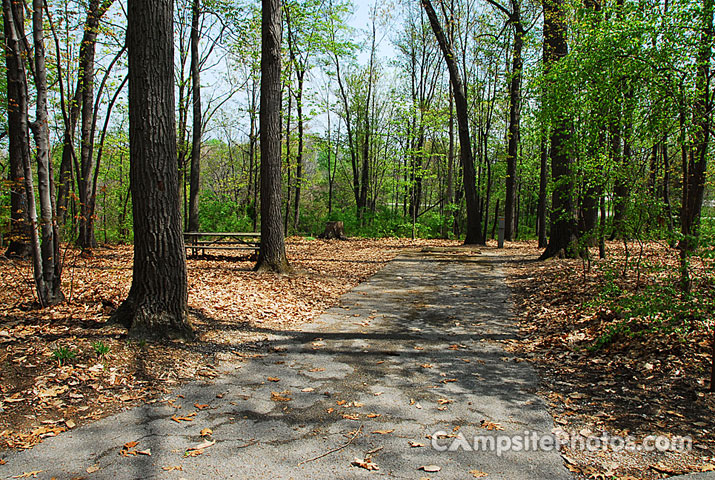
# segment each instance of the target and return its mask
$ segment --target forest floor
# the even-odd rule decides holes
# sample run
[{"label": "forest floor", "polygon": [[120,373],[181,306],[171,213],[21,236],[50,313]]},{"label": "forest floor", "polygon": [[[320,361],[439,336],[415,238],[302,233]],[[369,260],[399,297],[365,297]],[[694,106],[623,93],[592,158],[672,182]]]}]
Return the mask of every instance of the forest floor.
[{"label": "forest floor", "polygon": [[[266,331],[296,330],[338,302],[340,296],[381,269],[404,249],[457,245],[449,241],[361,240],[326,242],[292,238],[288,244],[289,257],[297,272],[286,276],[252,273],[253,261],[228,257],[189,258],[190,304],[192,319],[201,340],[195,343],[144,344],[128,342],[124,331],[105,322],[128,291],[131,278],[131,247],[99,248],[94,256],[87,259],[68,249],[64,277],[68,303],[41,312],[32,308],[33,289],[29,264],[0,259],[0,272],[6,286],[0,293],[0,463],[3,449],[28,449],[48,438],[142,403],[153,403],[188,380],[218,378],[221,362],[248,362],[277,350]],[[535,261],[539,252],[532,243],[514,243],[501,251],[521,328],[520,338],[506,341],[509,351],[536,364],[541,378],[541,394],[548,403],[559,433],[588,439],[608,431],[609,435],[633,436],[638,442],[648,435],[691,436],[694,440],[692,452],[655,455],[640,451],[585,451],[567,448],[561,453],[569,470],[589,478],[654,479],[682,473],[715,470],[715,398],[708,390],[713,333],[713,264],[701,259],[693,265],[697,281],[694,294],[682,300],[674,290],[672,272],[677,272],[677,253],[659,244],[645,244],[642,254],[632,251],[627,265],[622,244],[608,244],[609,259],[588,265],[580,260]]]},{"label": "forest floor", "polygon": [[630,245],[628,258],[623,243],[607,243],[607,260],[598,260],[598,249],[591,249],[592,261],[557,259],[541,262],[537,260],[540,253],[534,242],[509,244],[500,253],[504,258],[515,303],[514,309],[521,326],[521,339],[511,346],[511,350],[529,359],[538,369],[541,380],[541,395],[548,400],[556,427],[573,438],[584,440],[603,435],[633,437],[638,445],[649,435],[693,437],[692,451],[685,453],[672,452],[657,456],[636,449],[628,450],[563,448],[564,460],[571,470],[590,478],[652,479],[699,471],[715,471],[715,393],[709,393],[713,346],[715,306],[713,259],[695,257],[691,265],[694,286],[690,296],[682,296],[678,288],[678,251],[658,243]]}]

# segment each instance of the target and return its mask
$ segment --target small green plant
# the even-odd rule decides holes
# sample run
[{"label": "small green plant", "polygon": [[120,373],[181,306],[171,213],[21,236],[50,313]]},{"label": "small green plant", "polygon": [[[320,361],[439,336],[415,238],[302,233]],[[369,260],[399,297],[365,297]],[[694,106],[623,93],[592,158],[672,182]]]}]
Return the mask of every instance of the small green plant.
[{"label": "small green plant", "polygon": [[103,341],[98,341],[91,344],[95,353],[98,357],[105,357],[110,351],[110,347],[102,342]]},{"label": "small green plant", "polygon": [[610,345],[616,341],[617,337],[630,337],[634,335],[628,323],[624,322],[620,322],[614,324],[608,325],[605,330],[594,342],[588,349],[591,351],[597,351]]},{"label": "small green plant", "polygon": [[59,347],[52,352],[52,356],[58,361],[59,365],[62,365],[75,358],[76,358],[76,352],[71,349],[67,347],[61,346],[63,347]]}]

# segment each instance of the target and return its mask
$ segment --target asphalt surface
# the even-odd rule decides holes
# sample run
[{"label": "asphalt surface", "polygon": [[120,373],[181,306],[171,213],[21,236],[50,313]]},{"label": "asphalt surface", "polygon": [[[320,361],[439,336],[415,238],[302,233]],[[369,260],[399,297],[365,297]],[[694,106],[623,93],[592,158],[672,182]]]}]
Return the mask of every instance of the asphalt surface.
[{"label": "asphalt surface", "polygon": [[[401,256],[368,281],[342,296],[339,304],[299,331],[272,332],[270,338],[275,351],[235,366],[227,365],[225,374],[210,383],[190,383],[166,398],[171,401],[136,408],[47,440],[29,451],[7,453],[7,464],[0,467],[0,478],[8,478],[37,471],[37,478],[136,479],[350,479],[383,477],[405,479],[465,479],[487,474],[489,479],[555,480],[572,478],[556,449],[550,448],[552,421],[542,400],[536,396],[537,378],[533,369],[503,350],[503,342],[515,336],[515,327],[509,315],[510,303],[498,257],[466,251],[454,252],[418,252]],[[215,442],[197,454],[188,450],[206,441]],[[171,416],[185,416],[192,421],[172,420]],[[201,430],[211,429],[210,436],[201,437]],[[132,454],[150,449],[151,455]],[[514,448],[523,441],[528,448]]]}]

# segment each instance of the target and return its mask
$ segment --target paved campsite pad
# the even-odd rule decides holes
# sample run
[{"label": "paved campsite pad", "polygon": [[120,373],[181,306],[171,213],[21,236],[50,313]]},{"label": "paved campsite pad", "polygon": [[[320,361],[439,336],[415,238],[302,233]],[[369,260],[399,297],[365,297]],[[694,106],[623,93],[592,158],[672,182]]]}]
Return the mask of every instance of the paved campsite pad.
[{"label": "paved campsite pad", "polygon": [[[195,383],[183,387],[166,402],[137,408],[50,439],[29,451],[9,453],[0,469],[2,479],[39,470],[38,478],[132,479],[137,478],[366,478],[387,476],[397,478],[473,478],[483,472],[491,479],[571,479],[557,451],[479,452],[465,451],[441,452],[432,448],[428,436],[440,430],[454,436],[461,432],[470,443],[475,435],[524,435],[525,431],[548,434],[554,426],[543,402],[535,394],[537,379],[532,368],[504,351],[500,342],[514,337],[516,329],[509,317],[509,294],[496,256],[464,250],[413,253],[402,255],[368,281],[341,297],[340,304],[297,332],[270,332],[274,351],[244,363],[209,384]],[[372,451],[371,460],[380,470],[370,470],[350,465],[356,458],[362,460]],[[207,440],[216,441],[197,455],[186,451]],[[419,466],[440,466],[440,472],[424,472]],[[201,437],[202,429],[212,429],[211,437]],[[439,439],[439,445],[448,445],[453,438]],[[151,449],[151,456],[131,453]]]}]

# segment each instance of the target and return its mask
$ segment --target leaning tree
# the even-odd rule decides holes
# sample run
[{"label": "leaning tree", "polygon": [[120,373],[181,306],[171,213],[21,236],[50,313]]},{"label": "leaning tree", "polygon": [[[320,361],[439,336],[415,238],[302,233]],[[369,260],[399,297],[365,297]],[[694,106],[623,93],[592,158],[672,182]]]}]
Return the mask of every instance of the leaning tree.
[{"label": "leaning tree", "polygon": [[422,0],[422,4],[426,12],[448,68],[455,104],[457,119],[460,148],[460,156],[463,172],[463,177],[467,214],[467,228],[465,244],[480,244],[479,235],[480,228],[478,214],[478,203],[475,179],[476,174],[474,164],[469,129],[468,106],[465,86],[460,73],[453,51],[452,46],[446,36],[430,0]]}]

